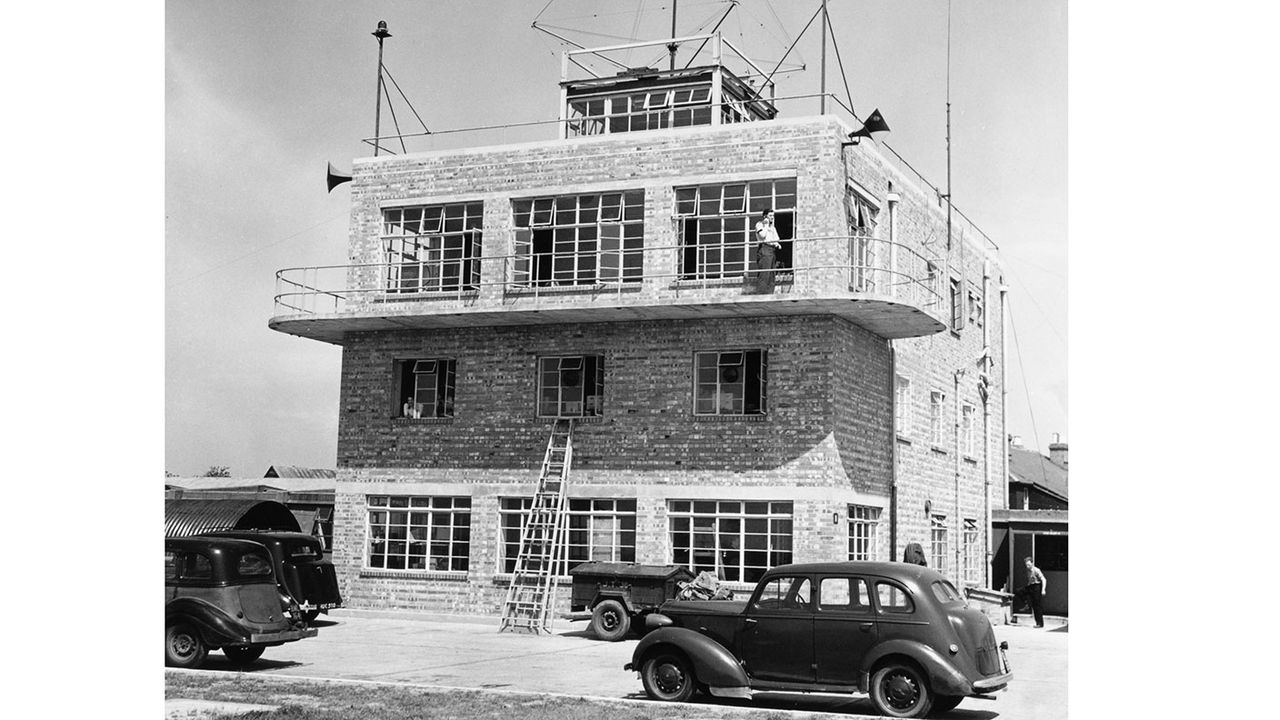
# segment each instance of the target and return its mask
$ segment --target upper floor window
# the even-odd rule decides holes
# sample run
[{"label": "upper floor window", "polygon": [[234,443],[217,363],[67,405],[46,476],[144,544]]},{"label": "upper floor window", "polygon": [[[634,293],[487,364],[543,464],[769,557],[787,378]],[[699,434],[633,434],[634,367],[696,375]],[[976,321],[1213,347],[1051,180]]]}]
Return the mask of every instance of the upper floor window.
[{"label": "upper floor window", "polygon": [[712,114],[709,85],[659,88],[642,91],[569,98],[566,136],[573,137],[628,132],[653,129],[711,124]]},{"label": "upper floor window", "polygon": [[968,311],[968,322],[979,328],[983,327],[984,319],[984,306],[982,293],[977,287],[971,284],[968,289],[967,301]]},{"label": "upper floor window", "polygon": [[763,350],[733,350],[695,353],[695,415],[761,415],[766,413],[766,380],[767,352]]},{"label": "upper floor window", "polygon": [[935,390],[930,392],[929,420],[930,424],[929,433],[931,444],[936,447],[945,447],[945,427],[944,423],[945,401],[946,396],[943,392]]},{"label": "upper floor window", "polygon": [[878,209],[866,196],[850,187],[846,195],[846,208],[850,239],[850,253],[853,271],[851,281],[854,288],[860,292],[875,292],[877,284],[877,260],[876,245],[873,240],[877,219]]},{"label": "upper floor window", "polygon": [[950,327],[953,332],[958,332],[963,328],[965,319],[964,310],[964,297],[960,280],[952,277],[949,284],[951,313],[950,320]]},{"label": "upper floor window", "polygon": [[593,285],[599,283],[641,280],[643,267],[644,203],[643,189],[622,192],[519,199],[513,201],[515,236],[515,252],[512,282],[519,285]]},{"label": "upper floor window", "polygon": [[451,359],[416,359],[396,362],[399,384],[398,400],[395,409],[397,417],[410,418],[445,418],[454,416],[456,361]]},{"label": "upper floor window", "polygon": [[683,187],[675,187],[677,232],[681,249],[680,276],[685,279],[710,279],[739,276],[756,269],[754,226],[765,210],[772,209],[782,248],[777,251],[777,267],[792,267],[792,240],[794,236],[796,200],[796,179],[784,179]]},{"label": "upper floor window", "polygon": [[368,539],[366,567],[393,570],[416,570],[467,571],[469,566],[471,503],[470,497],[428,496],[402,496],[369,496],[367,517]]},{"label": "upper floor window", "polygon": [[383,210],[382,242],[386,260],[386,287],[388,292],[421,293],[475,289],[479,284],[483,218],[483,202],[389,208]]},{"label": "upper floor window", "polygon": [[912,384],[910,378],[900,374],[895,375],[895,425],[897,434],[904,437],[910,435],[912,428]]},{"label": "upper floor window", "polygon": [[604,357],[596,355],[579,356],[555,356],[539,358],[538,413],[539,417],[594,417],[602,415],[603,395]]},{"label": "upper floor window", "polygon": [[975,425],[976,407],[966,403],[961,407],[961,426],[960,430],[962,447],[964,454],[969,457],[974,457],[976,452]]}]

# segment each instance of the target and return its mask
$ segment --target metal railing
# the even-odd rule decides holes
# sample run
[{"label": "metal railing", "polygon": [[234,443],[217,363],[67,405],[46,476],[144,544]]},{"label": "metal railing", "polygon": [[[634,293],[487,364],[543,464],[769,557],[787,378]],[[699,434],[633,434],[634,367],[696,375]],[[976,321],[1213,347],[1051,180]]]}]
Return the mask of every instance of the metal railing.
[{"label": "metal railing", "polygon": [[[749,294],[818,297],[831,292],[853,292],[938,313],[943,307],[937,261],[929,259],[910,246],[864,235],[837,235],[783,240],[785,258],[789,253],[791,261],[770,271],[756,267],[753,241],[710,245],[674,245],[567,252],[523,253],[413,262],[413,273],[404,273],[406,263],[387,262],[286,268],[276,272],[275,316],[326,315],[363,312],[393,304],[420,304],[423,313],[431,313],[431,304],[442,305],[441,312],[467,307],[501,308],[517,302],[570,297],[570,306],[580,307],[581,302],[617,304],[606,296],[645,296],[676,299],[691,290],[713,290],[712,302]],[[470,272],[471,263],[479,263],[480,273]]]}]

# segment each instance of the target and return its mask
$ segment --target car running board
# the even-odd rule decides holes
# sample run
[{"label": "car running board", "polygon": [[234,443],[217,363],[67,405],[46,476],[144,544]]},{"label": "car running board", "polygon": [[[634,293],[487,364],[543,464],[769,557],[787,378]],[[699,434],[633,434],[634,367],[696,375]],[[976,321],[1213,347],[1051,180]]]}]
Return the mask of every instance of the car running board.
[{"label": "car running board", "polygon": [[708,690],[712,696],[721,697],[751,699],[755,694],[767,692],[781,692],[812,695],[835,695],[846,696],[852,694],[866,694],[858,686],[852,685],[847,686],[843,685],[807,686],[784,683],[759,682],[751,687],[740,686],[722,687],[710,686]]}]

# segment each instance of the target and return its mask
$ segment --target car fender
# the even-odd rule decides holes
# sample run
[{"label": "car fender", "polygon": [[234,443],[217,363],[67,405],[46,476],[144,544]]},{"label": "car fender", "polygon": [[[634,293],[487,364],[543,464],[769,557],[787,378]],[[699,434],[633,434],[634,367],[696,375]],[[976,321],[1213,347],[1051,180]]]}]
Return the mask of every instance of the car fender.
[{"label": "car fender", "polygon": [[935,693],[951,695],[969,695],[973,693],[972,683],[955,666],[952,662],[929,645],[909,640],[891,640],[878,645],[864,657],[862,671],[869,674],[882,659],[891,656],[903,656],[916,662],[929,677],[930,686]]},{"label": "car fender", "polygon": [[212,647],[227,645],[248,644],[252,632],[248,628],[213,604],[197,598],[179,598],[166,603],[166,625],[178,620],[183,620],[189,622],[197,627],[206,643]]},{"label": "car fender", "polygon": [[697,680],[709,686],[722,687],[742,687],[748,685],[748,678],[742,666],[730,651],[718,642],[693,630],[680,627],[662,627],[648,633],[639,642],[634,652],[631,667],[639,671],[648,657],[667,648],[673,648],[682,652],[692,662]]}]

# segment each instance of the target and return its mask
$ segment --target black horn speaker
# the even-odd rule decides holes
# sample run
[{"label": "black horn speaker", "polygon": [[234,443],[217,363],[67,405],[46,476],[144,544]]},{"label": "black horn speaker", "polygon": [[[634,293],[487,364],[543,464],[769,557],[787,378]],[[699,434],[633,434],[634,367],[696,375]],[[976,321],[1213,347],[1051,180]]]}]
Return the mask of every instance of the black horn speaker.
[{"label": "black horn speaker", "polygon": [[352,176],[338,173],[331,162],[327,164],[327,173],[326,180],[329,193],[338,185],[352,180]]}]

